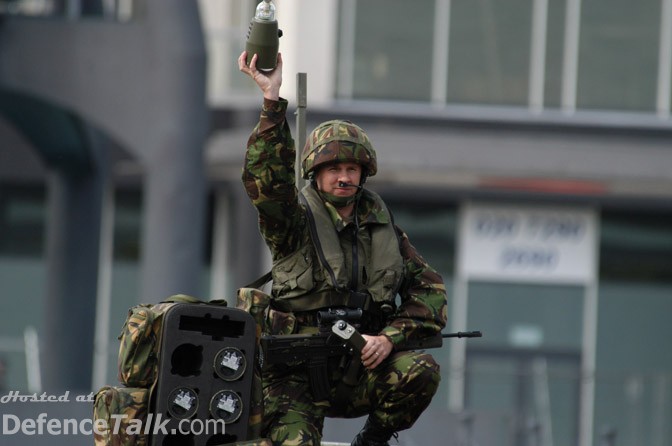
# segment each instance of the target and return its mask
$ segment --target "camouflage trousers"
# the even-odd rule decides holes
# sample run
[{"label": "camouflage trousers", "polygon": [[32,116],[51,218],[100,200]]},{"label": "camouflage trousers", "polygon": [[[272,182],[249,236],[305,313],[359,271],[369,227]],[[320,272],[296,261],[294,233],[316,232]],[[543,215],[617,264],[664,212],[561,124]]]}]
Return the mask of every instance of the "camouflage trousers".
[{"label": "camouflage trousers", "polygon": [[353,418],[367,415],[378,425],[396,432],[410,428],[429,404],[437,389],[440,381],[439,367],[431,355],[423,352],[406,351],[394,352],[374,370],[362,369],[356,386],[349,388],[350,392],[343,404],[334,404],[336,393],[344,389],[338,387],[342,374],[341,369],[331,373],[331,396],[329,400],[315,401],[312,395],[306,366],[279,368],[264,374],[264,399],[263,436],[271,439],[273,445],[320,445],[324,417]]}]

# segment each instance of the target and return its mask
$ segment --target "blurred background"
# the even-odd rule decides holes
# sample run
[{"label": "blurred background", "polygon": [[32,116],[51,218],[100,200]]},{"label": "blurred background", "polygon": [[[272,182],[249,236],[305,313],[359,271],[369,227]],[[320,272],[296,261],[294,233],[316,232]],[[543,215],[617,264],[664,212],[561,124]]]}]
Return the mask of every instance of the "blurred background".
[{"label": "blurred background", "polygon": [[[432,352],[442,364],[442,385],[430,408],[405,438],[406,444],[434,444],[436,438],[462,445],[668,445],[672,443],[672,352],[666,343],[672,338],[672,73],[672,0],[365,0],[276,0],[284,67],[283,96],[288,99],[291,128],[297,103],[297,73],[307,73],[308,130],[325,119],[349,118],[367,130],[379,157],[379,174],[367,183],[390,203],[396,220],[426,259],[444,276],[449,293],[449,330],[482,330],[484,338],[452,341]],[[257,0],[0,0],[0,392],[89,391],[116,382],[117,338],[129,307],[140,302],[156,302],[176,292],[235,301],[235,291],[268,270],[271,261],[257,231],[256,216],[239,182],[246,140],[258,118],[262,95],[236,66]],[[325,439],[335,439],[343,429],[326,426]]]}]

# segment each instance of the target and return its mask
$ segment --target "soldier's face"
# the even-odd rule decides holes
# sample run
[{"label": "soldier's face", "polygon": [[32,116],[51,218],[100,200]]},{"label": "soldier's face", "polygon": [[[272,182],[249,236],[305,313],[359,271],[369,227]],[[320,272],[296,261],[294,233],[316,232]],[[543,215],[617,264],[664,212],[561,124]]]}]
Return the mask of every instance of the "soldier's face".
[{"label": "soldier's face", "polygon": [[338,183],[345,183],[351,185],[359,185],[361,180],[362,170],[361,166],[357,163],[351,162],[337,162],[339,163],[330,164],[319,169],[315,178],[319,190],[333,195],[346,197],[354,195],[358,190],[354,187],[341,187]]}]

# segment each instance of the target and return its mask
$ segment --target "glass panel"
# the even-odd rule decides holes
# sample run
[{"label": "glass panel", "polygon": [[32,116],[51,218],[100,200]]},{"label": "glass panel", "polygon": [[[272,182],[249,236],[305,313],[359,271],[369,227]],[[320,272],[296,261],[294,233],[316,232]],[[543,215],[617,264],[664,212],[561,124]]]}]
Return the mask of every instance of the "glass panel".
[{"label": "glass panel", "polygon": [[479,345],[521,348],[549,348],[567,351],[580,351],[582,335],[583,287],[571,286],[524,284],[486,283],[471,282],[469,286],[469,313],[467,326],[472,330],[484,330],[484,337],[478,341]]},{"label": "glass panel", "polygon": [[39,187],[23,187],[9,186],[0,189],[0,255],[40,257],[43,253],[45,238],[45,227],[44,223],[46,215],[45,190]]},{"label": "glass panel", "polygon": [[0,13],[5,14],[11,14],[27,16],[39,16],[58,15],[57,11],[59,2],[54,0],[0,0]]},{"label": "glass panel", "polygon": [[114,237],[113,256],[115,260],[132,261],[137,262],[140,256],[140,237],[142,222],[142,195],[137,191],[116,191],[115,196],[114,227]]},{"label": "glass panel", "polygon": [[510,0],[505,2],[494,0],[452,1],[450,32],[450,38],[448,86],[448,102],[469,103],[526,105],[528,100],[528,87],[532,4],[530,0]]},{"label": "glass panel", "polygon": [[655,372],[672,370],[672,353],[664,340],[672,339],[672,326],[669,322],[669,318],[672,313],[672,284],[656,286],[618,282],[602,283],[600,290],[600,323],[598,327],[598,368],[631,372],[648,371]]},{"label": "glass panel", "polygon": [[579,374],[580,355],[563,357],[541,352],[531,355],[515,352],[503,353],[473,352],[468,356],[466,402],[468,410],[478,414],[487,413],[510,417],[509,428],[499,444],[521,446],[533,444],[557,444],[568,445],[575,444],[578,426],[579,384]]},{"label": "glass panel", "polygon": [[439,271],[445,279],[453,275],[454,269],[456,222],[456,207],[422,205],[416,206],[388,201],[394,216],[395,223],[407,233],[411,242],[432,267]]},{"label": "glass panel", "polygon": [[43,304],[47,273],[44,255],[44,243],[46,208],[46,193],[44,187],[26,187],[11,185],[1,185],[0,190],[0,284],[2,284],[2,296],[0,334],[0,393],[4,390],[14,390],[23,391],[27,389],[26,361],[24,350],[24,331],[28,326],[39,330],[43,315]]},{"label": "glass panel", "polygon": [[360,99],[370,98],[400,100],[417,100],[428,101],[430,96],[434,1],[430,0],[411,1],[403,0],[369,0],[357,2],[355,32],[355,48],[353,97]]},{"label": "glass panel", "polygon": [[598,327],[597,363],[598,377],[596,384],[595,425],[599,432],[615,427],[618,444],[633,444],[668,445],[672,440],[672,434],[669,421],[672,416],[672,357],[666,341],[672,338],[672,325],[668,322],[672,310],[672,213],[661,211],[654,213],[612,212],[604,211],[602,218],[600,257],[600,317]]},{"label": "glass panel", "polygon": [[610,212],[604,211],[602,217],[600,252],[600,281],[659,282],[672,283],[672,216],[671,212],[663,212],[634,214],[630,212]]},{"label": "glass panel", "polygon": [[80,0],[80,12],[81,16],[86,17],[84,16],[103,17],[105,8],[102,0]]},{"label": "glass panel", "polygon": [[563,67],[564,37],[566,4],[568,0],[549,0],[548,5],[546,58],[544,104],[545,107],[560,107],[561,103],[562,77]]},{"label": "glass panel", "polygon": [[578,426],[579,386],[582,332],[583,298],[584,290],[582,286],[534,284],[470,282],[468,292],[469,309],[467,327],[472,330],[483,330],[483,338],[467,343],[466,406],[469,411],[507,414],[511,417],[509,437],[500,444],[520,446],[534,444],[575,444]]},{"label": "glass panel", "polygon": [[64,17],[75,16],[78,18],[102,18],[125,22],[133,18],[137,13],[137,6],[135,0],[79,0],[75,1],[67,0],[0,0],[0,14],[5,13],[25,16],[40,17]]},{"label": "glass panel", "polygon": [[615,436],[616,444],[623,445],[638,444],[656,446],[664,446],[672,444],[672,425],[670,421],[672,417],[672,373],[626,373],[604,372],[597,374],[596,389],[595,422],[596,438],[601,437],[610,432]]},{"label": "glass panel", "polygon": [[494,358],[480,355],[469,359],[466,395],[466,400],[470,409],[477,410],[508,411],[515,408],[515,392],[518,369],[515,358]]},{"label": "glass panel", "polygon": [[245,48],[246,37],[250,21],[254,15],[258,1],[250,0],[231,2],[222,2],[218,0],[201,0],[199,2],[203,24],[208,61],[207,66],[207,96],[210,102],[216,106],[230,100],[232,96],[246,96],[259,90],[256,84],[247,76],[241,74],[235,62],[240,54]]},{"label": "glass panel", "polygon": [[661,0],[592,0],[582,3],[582,7],[577,102],[578,108],[634,110],[655,110],[658,60]]}]

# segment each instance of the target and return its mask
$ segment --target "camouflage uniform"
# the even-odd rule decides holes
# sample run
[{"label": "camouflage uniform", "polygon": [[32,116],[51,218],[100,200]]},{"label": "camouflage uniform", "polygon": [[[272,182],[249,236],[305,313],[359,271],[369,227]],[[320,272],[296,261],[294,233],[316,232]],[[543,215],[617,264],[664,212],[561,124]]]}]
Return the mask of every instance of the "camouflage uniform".
[{"label": "camouflage uniform", "polygon": [[[330,364],[332,398],[322,401],[314,401],[305,364],[292,364],[275,367],[264,374],[264,433],[277,445],[319,445],[324,417],[357,417],[366,415],[378,425],[396,431],[409,428],[428,405],[438,386],[440,378],[438,365],[428,353],[393,350],[389,357],[373,370],[361,370],[358,382],[344,404],[335,404],[335,393],[343,372],[336,357]],[[299,204],[295,180],[295,149],[286,118],[287,100],[274,101],[265,98],[260,121],[249,138],[242,177],[245,188],[259,215],[260,231],[271,251],[274,264],[295,252],[306,243],[311,243],[304,210]],[[446,324],[446,292],[442,279],[424,260],[410,243],[406,234],[395,226],[398,235],[404,275],[399,292],[401,303],[384,328],[378,334],[386,335],[395,346],[412,337],[431,335],[441,330]],[[273,308],[272,303],[265,329],[273,334],[306,333],[315,331],[315,316],[310,312],[284,313]],[[362,223],[375,216],[370,203],[363,199],[356,210]],[[334,207],[325,203],[339,234],[347,232],[339,230],[351,224],[342,219]],[[274,284],[273,299],[278,299],[280,290]]]}]

